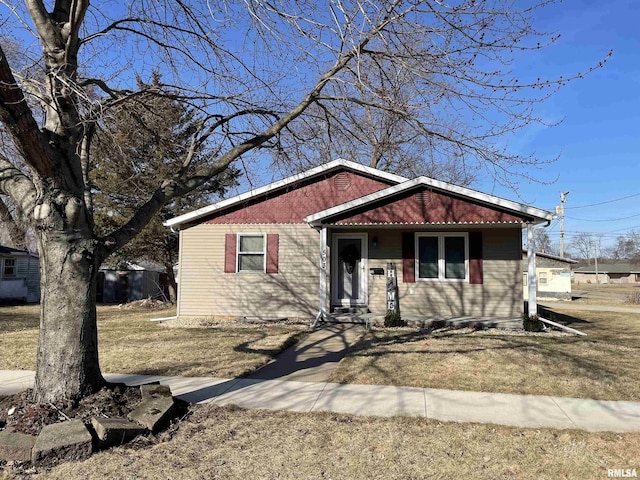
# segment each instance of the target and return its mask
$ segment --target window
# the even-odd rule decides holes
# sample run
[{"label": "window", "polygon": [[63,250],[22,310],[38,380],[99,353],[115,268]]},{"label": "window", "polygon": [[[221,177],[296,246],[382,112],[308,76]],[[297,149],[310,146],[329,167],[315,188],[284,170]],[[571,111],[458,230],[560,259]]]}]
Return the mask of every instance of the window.
[{"label": "window", "polygon": [[547,272],[539,272],[538,277],[538,281],[540,285],[545,285],[548,283],[548,279]]},{"label": "window", "polygon": [[265,271],[265,234],[238,234],[237,261],[237,272],[261,272]]},{"label": "window", "polygon": [[416,234],[417,262],[416,268],[419,280],[432,280],[463,281],[468,280],[468,236],[464,233],[445,233],[432,234]]},{"label": "window", "polygon": [[15,268],[15,259],[9,258],[5,258],[3,264],[3,277],[15,277],[16,273]]}]

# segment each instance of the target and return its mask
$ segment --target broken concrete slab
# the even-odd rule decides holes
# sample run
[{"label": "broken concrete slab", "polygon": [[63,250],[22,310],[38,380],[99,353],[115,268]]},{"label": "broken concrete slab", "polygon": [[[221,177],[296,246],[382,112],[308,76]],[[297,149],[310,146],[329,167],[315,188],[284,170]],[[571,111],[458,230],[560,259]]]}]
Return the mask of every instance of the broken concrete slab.
[{"label": "broken concrete slab", "polygon": [[154,384],[145,384],[140,387],[141,392],[143,401],[156,398],[167,397],[169,398],[172,397],[172,393],[170,387],[166,385]]},{"label": "broken concrete slab", "polygon": [[34,436],[2,430],[4,431],[0,431],[0,459],[8,461],[17,461],[21,462],[30,461],[32,449],[36,441],[36,437]]},{"label": "broken concrete slab", "polygon": [[155,434],[164,427],[175,411],[175,404],[172,397],[160,396],[158,398],[148,397],[141,402],[137,408],[128,414],[128,419],[141,424]]},{"label": "broken concrete slab", "polygon": [[92,417],[91,422],[99,441],[97,445],[101,448],[106,448],[119,445],[126,443],[139,435],[147,433],[148,430],[140,425],[124,418],[102,418]]},{"label": "broken concrete slab", "polygon": [[81,460],[90,457],[92,453],[92,436],[84,424],[81,420],[73,420],[45,426],[37,438],[34,446],[32,450],[31,460],[34,465],[48,466],[56,464],[62,460]]}]

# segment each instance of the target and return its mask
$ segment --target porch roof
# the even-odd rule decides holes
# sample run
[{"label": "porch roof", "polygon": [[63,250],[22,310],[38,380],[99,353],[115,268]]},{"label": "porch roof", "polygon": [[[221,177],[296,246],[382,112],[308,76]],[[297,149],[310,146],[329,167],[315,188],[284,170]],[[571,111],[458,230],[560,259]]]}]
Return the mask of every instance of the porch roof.
[{"label": "porch roof", "polygon": [[[495,196],[421,176],[359,198],[307,216],[304,221],[313,226],[330,224],[347,225],[383,225],[406,224],[459,225],[482,224],[502,224],[541,223],[552,219],[552,213],[533,207]],[[414,191],[419,194],[414,201],[408,200]]]}]

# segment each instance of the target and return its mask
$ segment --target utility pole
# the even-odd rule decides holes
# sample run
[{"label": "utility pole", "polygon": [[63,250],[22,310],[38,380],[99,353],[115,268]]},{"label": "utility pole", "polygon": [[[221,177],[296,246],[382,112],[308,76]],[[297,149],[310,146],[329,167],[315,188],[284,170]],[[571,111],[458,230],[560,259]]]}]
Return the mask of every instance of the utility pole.
[{"label": "utility pole", "polygon": [[599,284],[598,265],[598,253],[596,240],[594,239],[593,243],[594,251],[595,269],[596,279],[596,283]]},{"label": "utility pole", "polygon": [[566,198],[569,193],[568,191],[566,192],[561,192],[560,197],[561,202],[558,213],[560,216],[560,245],[559,249],[560,257],[564,257],[564,206]]}]

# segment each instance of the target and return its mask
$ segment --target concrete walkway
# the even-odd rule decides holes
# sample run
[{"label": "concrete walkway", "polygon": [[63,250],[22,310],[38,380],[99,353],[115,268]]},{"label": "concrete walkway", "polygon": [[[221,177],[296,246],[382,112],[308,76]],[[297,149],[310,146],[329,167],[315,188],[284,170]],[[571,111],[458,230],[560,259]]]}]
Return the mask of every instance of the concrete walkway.
[{"label": "concrete walkway", "polygon": [[304,340],[281,353],[275,359],[251,374],[247,378],[254,380],[288,380],[310,382],[326,382],[335,368],[346,353],[348,347],[356,342],[361,335],[365,333],[365,327],[361,324],[345,324],[330,324],[312,332]]},{"label": "concrete walkway", "polygon": [[[412,416],[444,421],[489,423],[519,427],[574,429],[625,432],[640,431],[640,402],[604,401],[546,396],[518,395],[443,390],[439,389],[292,381],[253,379],[227,379],[208,377],[176,377],[111,374],[105,376],[109,381],[137,385],[156,381],[169,386],[175,396],[191,403],[214,403],[218,405],[234,404],[244,408],[309,412],[325,411],[366,416]],[[0,395],[16,393],[33,386],[34,371],[0,371]]]}]

